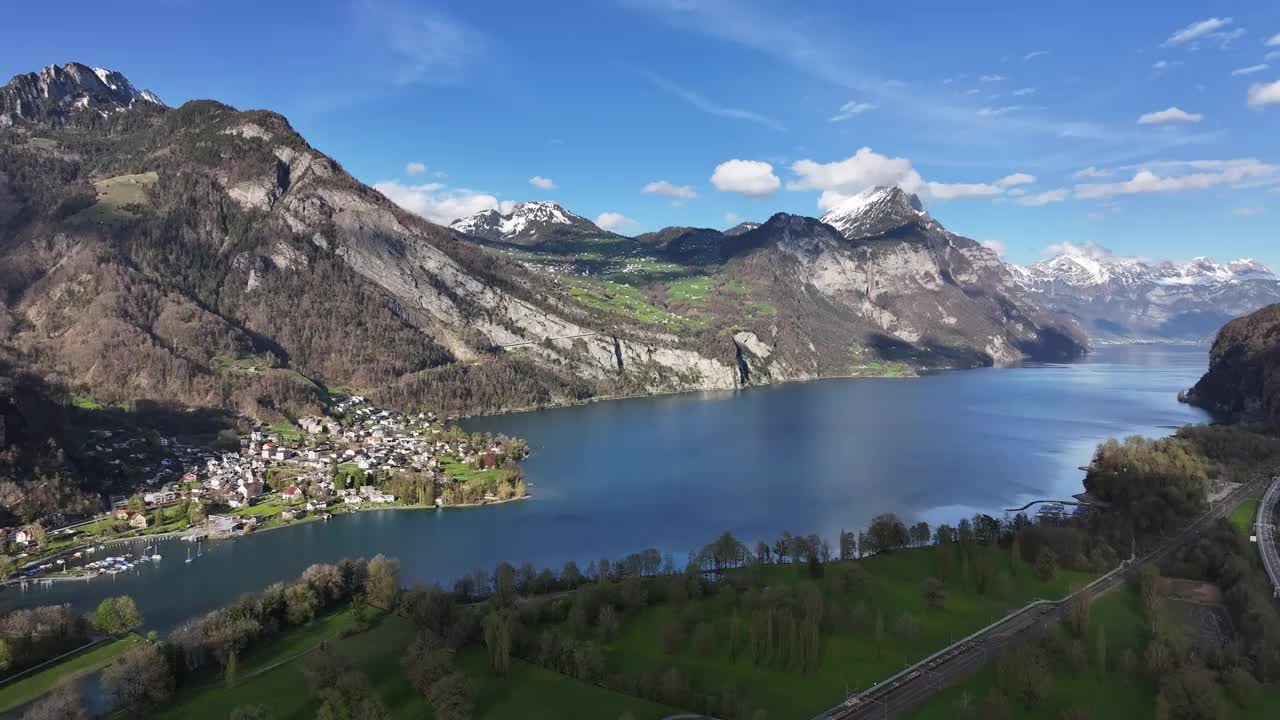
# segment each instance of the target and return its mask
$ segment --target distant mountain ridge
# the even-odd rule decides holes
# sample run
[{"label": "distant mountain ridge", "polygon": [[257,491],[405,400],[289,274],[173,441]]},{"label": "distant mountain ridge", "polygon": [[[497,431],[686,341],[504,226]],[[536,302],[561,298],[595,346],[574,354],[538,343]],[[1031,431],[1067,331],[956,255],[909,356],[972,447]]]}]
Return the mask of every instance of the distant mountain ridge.
[{"label": "distant mountain ridge", "polygon": [[1248,257],[1224,263],[1202,257],[1185,262],[1153,261],[1117,256],[1086,249],[1074,250],[1028,266],[1012,266],[1020,285],[1046,307],[1077,319],[1092,335],[1101,339],[1151,339],[1208,340],[1226,321],[1280,301],[1280,280],[1268,267]]},{"label": "distant mountain ridge", "polygon": [[165,107],[159,97],[147,90],[139,90],[122,74],[116,71],[92,67],[73,62],[62,66],[51,65],[39,71],[17,76],[0,90],[0,126],[10,126],[19,122],[60,121],[75,112],[86,110],[94,111],[101,116],[129,108],[140,102]]}]

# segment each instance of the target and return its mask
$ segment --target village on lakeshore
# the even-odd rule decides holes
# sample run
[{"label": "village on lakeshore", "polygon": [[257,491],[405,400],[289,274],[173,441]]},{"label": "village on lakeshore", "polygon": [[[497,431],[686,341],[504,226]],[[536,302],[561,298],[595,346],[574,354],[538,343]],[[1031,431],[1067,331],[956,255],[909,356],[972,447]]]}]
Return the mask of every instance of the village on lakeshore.
[{"label": "village on lakeshore", "polygon": [[437,508],[483,505],[528,497],[519,461],[529,453],[525,440],[466,432],[430,411],[407,414],[379,407],[358,394],[336,399],[324,414],[256,426],[238,439],[238,449],[195,446],[155,433],[94,430],[90,453],[110,469],[127,468],[136,481],[134,494],[112,496],[110,510],[87,518],[65,518],[58,528],[37,523],[0,529],[0,543],[7,580],[19,582],[61,577],[87,577],[124,571],[141,562],[161,559],[159,552],[124,553],[117,557],[104,543],[120,539],[179,536],[191,540],[223,538],[357,510],[396,507]]}]

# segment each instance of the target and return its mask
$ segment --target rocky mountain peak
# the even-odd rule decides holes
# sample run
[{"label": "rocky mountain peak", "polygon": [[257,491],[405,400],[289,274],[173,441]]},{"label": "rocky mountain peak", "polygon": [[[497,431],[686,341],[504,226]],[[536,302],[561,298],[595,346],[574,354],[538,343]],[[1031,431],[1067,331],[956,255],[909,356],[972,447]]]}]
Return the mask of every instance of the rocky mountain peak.
[{"label": "rocky mountain peak", "polygon": [[761,224],[756,222],[744,221],[724,231],[723,234],[729,237],[735,237],[759,228]]},{"label": "rocky mountain peak", "polygon": [[822,221],[834,227],[850,240],[881,235],[908,225],[933,223],[918,197],[895,186],[876,186],[844,199],[832,208],[822,217]]},{"label": "rocky mountain peak", "polygon": [[514,203],[506,212],[491,209],[482,211],[451,223],[453,229],[485,240],[529,246],[541,245],[570,238],[591,235],[605,236],[610,235],[585,218],[569,211],[556,203],[548,201]]},{"label": "rocky mountain peak", "polygon": [[81,112],[95,112],[103,116],[133,107],[136,103],[146,103],[161,107],[166,107],[159,97],[147,90],[139,90],[121,73],[108,69],[90,67],[73,61],[61,66],[51,65],[38,72],[17,75],[0,90],[0,127],[22,121],[37,122],[49,120],[60,122]]}]

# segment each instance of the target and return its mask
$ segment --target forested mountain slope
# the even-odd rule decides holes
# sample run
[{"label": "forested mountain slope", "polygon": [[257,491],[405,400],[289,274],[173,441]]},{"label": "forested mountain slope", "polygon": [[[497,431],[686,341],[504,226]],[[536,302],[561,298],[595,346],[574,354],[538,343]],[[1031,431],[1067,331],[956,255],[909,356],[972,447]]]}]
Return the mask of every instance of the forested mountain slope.
[{"label": "forested mountain slope", "polygon": [[1187,400],[1218,413],[1237,418],[1265,420],[1280,428],[1280,304],[1274,304],[1228,323],[1219,331],[1210,355],[1210,366],[1204,377],[1184,396]]}]

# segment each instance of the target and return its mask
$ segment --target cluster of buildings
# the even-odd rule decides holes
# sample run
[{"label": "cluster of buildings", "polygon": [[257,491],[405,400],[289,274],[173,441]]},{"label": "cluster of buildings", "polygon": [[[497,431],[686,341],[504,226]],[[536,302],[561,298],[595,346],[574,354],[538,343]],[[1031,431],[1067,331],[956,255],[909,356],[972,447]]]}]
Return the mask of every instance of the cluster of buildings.
[{"label": "cluster of buildings", "polygon": [[[109,431],[97,431],[93,450],[107,465],[118,467],[140,486],[147,511],[188,500],[195,501],[208,511],[208,532],[215,535],[244,531],[272,517],[280,504],[279,516],[286,521],[305,515],[364,505],[383,505],[397,502],[398,498],[373,481],[406,471],[431,480],[433,490],[451,479],[445,470],[456,463],[479,468],[497,467],[509,449],[499,442],[475,446],[464,433],[445,432],[443,422],[433,413],[405,414],[375,406],[357,394],[330,407],[330,415],[298,419],[299,429],[259,427],[241,439],[238,452],[186,446],[171,438],[156,436],[125,436]],[[145,529],[151,523],[129,496],[111,497],[113,520],[127,522],[131,529]],[[0,537],[22,546],[35,541],[36,528],[0,529]],[[251,509],[269,495],[273,507],[258,514]],[[432,493],[436,505],[445,504],[438,491]]]}]

